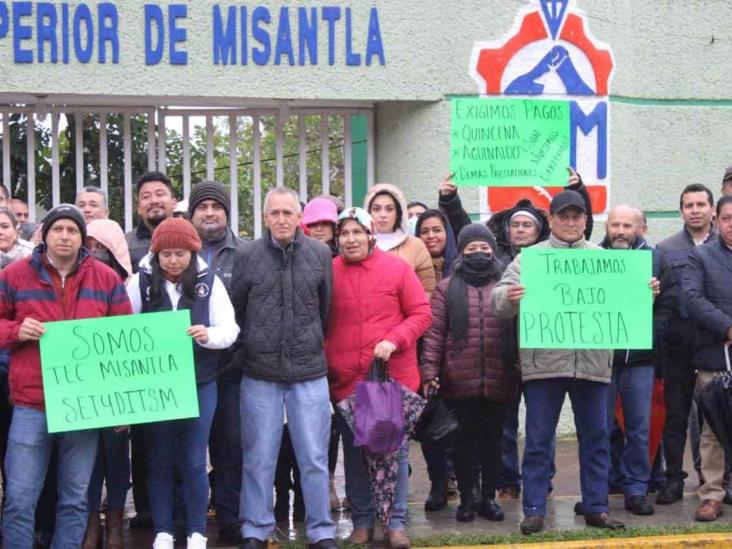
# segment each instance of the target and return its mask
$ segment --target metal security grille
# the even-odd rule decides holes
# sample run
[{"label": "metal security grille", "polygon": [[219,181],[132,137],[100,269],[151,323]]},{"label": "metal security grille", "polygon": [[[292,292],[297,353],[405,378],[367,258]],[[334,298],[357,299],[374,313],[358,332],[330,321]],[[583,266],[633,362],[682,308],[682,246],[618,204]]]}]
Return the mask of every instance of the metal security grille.
[{"label": "metal security grille", "polygon": [[186,199],[193,184],[204,179],[215,179],[229,186],[232,201],[231,227],[246,237],[259,237],[262,229],[262,200],[267,191],[274,186],[285,185],[295,189],[303,202],[318,194],[332,194],[340,197],[346,205],[358,202],[366,187],[373,184],[374,170],[373,114],[370,107],[275,107],[271,108],[67,107],[0,106],[3,180],[13,196],[27,201],[32,221],[57,203],[72,201],[77,191],[88,185],[100,186],[109,196],[111,217],[130,230],[135,222],[134,180],[145,170],[159,170],[171,177],[180,199]]}]

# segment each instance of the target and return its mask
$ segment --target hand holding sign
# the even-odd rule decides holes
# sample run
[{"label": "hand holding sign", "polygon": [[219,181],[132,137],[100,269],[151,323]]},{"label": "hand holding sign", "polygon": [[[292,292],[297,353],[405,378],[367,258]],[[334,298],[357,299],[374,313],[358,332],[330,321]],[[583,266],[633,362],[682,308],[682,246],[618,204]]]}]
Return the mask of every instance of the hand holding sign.
[{"label": "hand holding sign", "polygon": [[192,337],[198,344],[202,345],[208,343],[208,330],[205,326],[201,325],[193,325],[186,330],[186,333]]},{"label": "hand holding sign", "polygon": [[439,194],[442,196],[446,195],[453,194],[457,192],[457,188],[452,181],[454,174],[448,174],[441,182],[439,188]]},{"label": "hand holding sign", "polygon": [[18,339],[21,341],[38,341],[44,335],[46,331],[44,326],[41,322],[29,317],[25,318],[20,327],[18,334]]},{"label": "hand holding sign", "polygon": [[525,287],[522,285],[514,285],[508,287],[507,292],[507,296],[509,301],[514,304],[518,304],[525,293]]}]

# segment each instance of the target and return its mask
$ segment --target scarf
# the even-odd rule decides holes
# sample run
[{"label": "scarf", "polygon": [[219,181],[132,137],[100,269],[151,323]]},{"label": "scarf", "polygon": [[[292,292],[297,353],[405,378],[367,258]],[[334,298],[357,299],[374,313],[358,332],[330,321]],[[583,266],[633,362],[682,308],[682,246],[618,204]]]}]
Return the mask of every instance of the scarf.
[{"label": "scarf", "polygon": [[448,329],[459,350],[466,344],[469,322],[469,309],[468,286],[483,287],[498,279],[501,271],[499,262],[494,255],[481,252],[460,256],[455,263],[455,272],[448,284],[447,298],[448,304]]}]

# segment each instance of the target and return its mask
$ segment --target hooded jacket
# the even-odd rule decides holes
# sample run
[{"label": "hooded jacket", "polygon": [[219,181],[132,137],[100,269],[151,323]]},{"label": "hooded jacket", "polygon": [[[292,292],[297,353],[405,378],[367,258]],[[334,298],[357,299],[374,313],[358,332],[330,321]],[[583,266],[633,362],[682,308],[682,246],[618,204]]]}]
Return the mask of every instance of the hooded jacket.
[{"label": "hooded jacket", "polygon": [[49,266],[44,259],[45,244],[41,244],[34,249],[32,256],[16,262],[0,272],[0,348],[10,349],[10,396],[14,404],[43,410],[45,406],[40,359],[39,343],[35,341],[19,341],[18,336],[20,327],[25,318],[31,318],[43,322],[113,316],[131,314],[131,308],[125,289],[118,275],[110,268],[94,258],[82,246],[76,270],[65,279],[65,300],[61,300],[56,292]]},{"label": "hooded jacket", "polygon": [[[519,353],[520,357],[521,373],[523,381],[554,378],[574,378],[603,383],[609,383],[611,376],[611,363],[613,355],[612,350],[570,349],[521,349]],[[507,294],[510,286],[521,284],[521,254],[519,254],[508,267],[492,292],[491,302],[498,318],[513,318],[519,313],[519,306],[509,301]],[[540,248],[598,249],[599,246],[584,239],[570,244],[560,240],[550,234],[548,239],[531,247]]]},{"label": "hooded jacket", "polygon": [[523,210],[532,214],[540,223],[537,242],[545,241],[549,236],[550,231],[549,224],[546,212],[535,207],[531,201],[527,199],[522,199],[512,208],[497,213],[492,216],[486,224],[496,237],[497,248],[496,253],[499,259],[507,266],[518,254],[520,250],[512,245],[509,238],[509,225],[511,218],[515,213]]},{"label": "hooded jacket", "polygon": [[397,346],[388,363],[389,376],[412,391],[418,391],[420,378],[417,363],[417,340],[430,325],[432,318],[429,302],[414,272],[403,262],[377,248],[366,258],[358,263],[347,262],[341,256],[333,260],[333,291],[325,345],[331,393],[334,401],[338,402],[355,391],[356,383],[365,380],[372,361],[375,344],[385,339]]},{"label": "hooded jacket", "polygon": [[[387,252],[401,258],[413,268],[425,291],[429,296],[436,284],[434,270],[431,257],[424,243],[418,238],[411,236],[408,222],[406,200],[401,190],[395,186],[384,182],[373,186],[366,195],[364,201],[364,208],[368,213],[372,201],[377,194],[386,193],[390,195],[398,205],[401,211],[401,223],[397,231],[401,233],[394,246]],[[376,237],[378,242],[378,231]]]},{"label": "hooded jacket", "polygon": [[87,237],[92,237],[98,241],[108,249],[116,261],[127,272],[126,281],[133,273],[130,255],[125,235],[118,223],[112,220],[106,219],[97,219],[90,222],[87,226]]}]

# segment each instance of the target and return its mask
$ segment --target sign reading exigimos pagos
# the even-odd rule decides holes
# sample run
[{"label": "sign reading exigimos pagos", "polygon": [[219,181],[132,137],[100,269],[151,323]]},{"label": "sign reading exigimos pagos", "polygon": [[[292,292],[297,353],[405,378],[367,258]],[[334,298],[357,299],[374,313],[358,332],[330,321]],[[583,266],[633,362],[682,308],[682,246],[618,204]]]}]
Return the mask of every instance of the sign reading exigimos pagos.
[{"label": "sign reading exigimos pagos", "polygon": [[456,183],[481,185],[483,214],[513,206],[520,198],[528,198],[541,207],[547,208],[552,196],[566,183],[567,167],[571,166],[579,172],[588,188],[595,213],[607,211],[610,178],[609,151],[610,118],[608,101],[610,82],[614,66],[611,49],[591,36],[586,15],[578,9],[577,0],[531,0],[519,12],[510,31],[499,39],[474,43],[469,72],[479,87],[479,98],[453,100],[451,163]]}]

